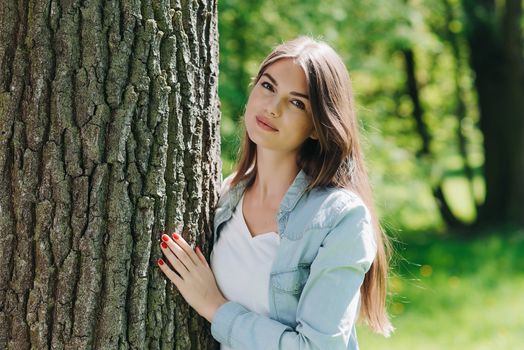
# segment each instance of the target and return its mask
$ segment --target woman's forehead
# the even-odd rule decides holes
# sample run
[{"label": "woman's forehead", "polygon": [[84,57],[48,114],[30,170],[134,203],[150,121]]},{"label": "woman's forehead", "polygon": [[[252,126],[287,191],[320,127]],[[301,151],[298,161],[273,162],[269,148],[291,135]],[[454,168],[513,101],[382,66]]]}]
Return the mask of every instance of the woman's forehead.
[{"label": "woman's forehead", "polygon": [[283,58],[269,65],[265,70],[262,75],[268,75],[268,78],[272,78],[277,85],[292,85],[296,87],[298,86],[303,88],[307,87],[307,82],[305,74],[303,68],[292,58]]}]

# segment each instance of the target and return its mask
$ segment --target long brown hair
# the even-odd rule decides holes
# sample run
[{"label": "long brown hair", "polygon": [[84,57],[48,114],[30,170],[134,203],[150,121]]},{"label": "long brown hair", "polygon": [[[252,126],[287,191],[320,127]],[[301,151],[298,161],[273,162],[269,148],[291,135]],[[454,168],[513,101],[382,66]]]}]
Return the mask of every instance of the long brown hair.
[{"label": "long brown hair", "polygon": [[[360,317],[376,332],[388,336],[393,330],[386,311],[386,289],[390,249],[389,240],[380,226],[374,207],[370,184],[364,162],[359,137],[358,125],[355,113],[351,82],[347,69],[338,54],[327,44],[308,37],[300,37],[277,46],[263,61],[254,82],[255,85],[267,68],[276,61],[285,58],[292,58],[305,72],[312,111],[313,124],[319,140],[307,139],[298,152],[297,165],[312,178],[307,190],[320,186],[338,187],[350,189],[361,197],[371,213],[378,250],[377,255],[365,277],[361,290],[362,299]],[[245,131],[239,154],[239,161],[231,185],[246,179],[251,183],[255,175],[254,167],[256,163],[256,144],[250,140]]]}]

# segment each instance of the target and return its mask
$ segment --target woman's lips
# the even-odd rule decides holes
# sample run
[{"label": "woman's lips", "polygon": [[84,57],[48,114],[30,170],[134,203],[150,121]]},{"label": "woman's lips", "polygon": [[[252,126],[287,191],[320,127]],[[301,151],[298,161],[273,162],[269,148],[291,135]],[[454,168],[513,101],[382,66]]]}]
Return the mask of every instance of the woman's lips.
[{"label": "woman's lips", "polygon": [[270,131],[277,132],[278,130],[272,126],[271,125],[267,120],[268,119],[258,116],[256,116],[256,121],[258,126],[265,130]]}]

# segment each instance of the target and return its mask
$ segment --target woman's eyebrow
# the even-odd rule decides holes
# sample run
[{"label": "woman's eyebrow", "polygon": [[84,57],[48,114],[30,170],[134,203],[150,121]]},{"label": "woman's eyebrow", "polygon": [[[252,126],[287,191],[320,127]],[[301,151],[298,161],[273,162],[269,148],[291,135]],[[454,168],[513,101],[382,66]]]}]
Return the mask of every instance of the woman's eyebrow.
[{"label": "woman's eyebrow", "polygon": [[[266,76],[275,86],[278,86],[278,84],[274,78],[268,73],[263,73],[262,76]],[[293,91],[289,93],[296,96],[302,97],[309,100],[309,98],[307,94],[300,93],[298,92]]]}]

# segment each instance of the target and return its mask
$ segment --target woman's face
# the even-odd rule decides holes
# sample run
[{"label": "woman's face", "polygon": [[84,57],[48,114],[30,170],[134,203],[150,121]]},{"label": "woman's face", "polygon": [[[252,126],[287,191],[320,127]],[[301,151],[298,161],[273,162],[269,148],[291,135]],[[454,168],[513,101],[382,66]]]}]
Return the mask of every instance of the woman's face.
[{"label": "woman's face", "polygon": [[265,71],[251,91],[246,108],[245,117],[246,129],[250,139],[259,147],[289,153],[296,153],[307,138],[317,138],[313,126],[306,78],[302,68],[290,58],[283,58],[270,65]]}]

